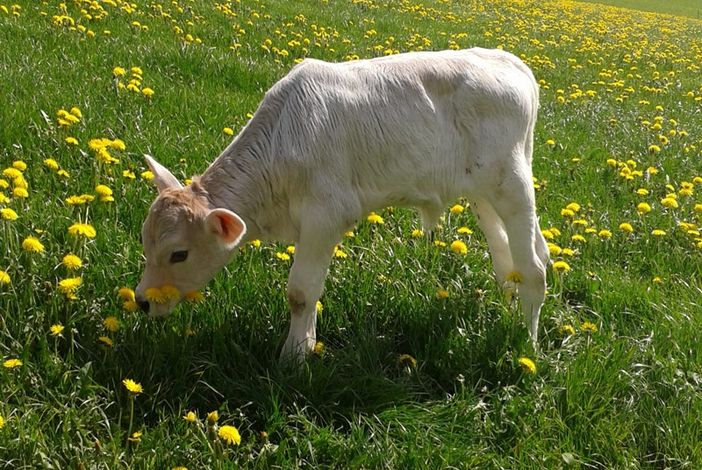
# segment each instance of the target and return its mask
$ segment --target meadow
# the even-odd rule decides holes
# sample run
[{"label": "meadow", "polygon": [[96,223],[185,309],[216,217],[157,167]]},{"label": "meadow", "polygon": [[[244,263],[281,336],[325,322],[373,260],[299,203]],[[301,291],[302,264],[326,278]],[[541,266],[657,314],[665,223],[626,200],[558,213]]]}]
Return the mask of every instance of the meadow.
[{"label": "meadow", "polygon": [[[589,3],[520,0],[334,1],[77,0],[0,2],[0,467],[15,468],[702,468],[702,232],[702,21],[622,9]],[[153,155],[184,181],[203,171],[252,115],[266,90],[305,56],[338,62],[410,51],[473,47],[500,47],[519,55],[533,70],[541,87],[541,108],[535,139],[534,167],[538,214],[552,256],[538,352],[532,349],[516,303],[504,299],[494,279],[486,245],[465,200],[455,200],[432,235],[422,232],[414,210],[389,207],[360,222],[337,248],[318,312],[318,346],[299,371],[277,363],[288,325],[285,283],[295,247],[255,242],[243,247],[226,270],[164,322],[152,320],[137,311],[132,292],[141,275],[140,226],[156,193],[142,155]]]}]

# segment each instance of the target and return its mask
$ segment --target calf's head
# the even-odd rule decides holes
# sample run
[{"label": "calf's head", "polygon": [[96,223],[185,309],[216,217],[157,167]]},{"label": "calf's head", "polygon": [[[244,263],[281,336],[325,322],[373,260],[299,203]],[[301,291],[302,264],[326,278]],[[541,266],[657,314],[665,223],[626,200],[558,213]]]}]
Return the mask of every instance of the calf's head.
[{"label": "calf's head", "polygon": [[234,213],[224,208],[212,208],[203,190],[196,186],[183,187],[167,169],[147,155],[146,160],[154,175],[154,181],[160,194],[153,203],[142,227],[141,235],[145,258],[145,270],[136,290],[136,302],[153,317],[167,316],[184,296],[201,288],[221,269],[227,264],[246,231],[245,223]]}]

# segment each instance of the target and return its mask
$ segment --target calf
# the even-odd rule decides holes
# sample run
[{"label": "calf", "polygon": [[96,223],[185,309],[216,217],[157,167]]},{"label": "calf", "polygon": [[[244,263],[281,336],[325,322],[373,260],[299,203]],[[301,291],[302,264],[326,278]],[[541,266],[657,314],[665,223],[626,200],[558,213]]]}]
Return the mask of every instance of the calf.
[{"label": "calf", "polygon": [[[167,315],[185,293],[202,288],[231,258],[238,244],[253,239],[294,241],[297,250],[286,287],[292,322],[281,355],[300,358],[315,345],[316,301],[320,298],[334,247],[361,216],[389,205],[417,207],[427,230],[432,228],[449,202],[466,196],[487,240],[498,282],[505,288],[516,284],[531,339],[536,344],[539,313],[545,297],[545,267],[548,262],[548,248],[538,226],[531,169],[533,136],[538,104],[538,86],[529,68],[515,56],[500,50],[473,49],[460,51],[416,52],[337,64],[305,59],[269,90],[251,120],[204,173],[185,188],[164,166],[147,156],[159,193],[142,227],[142,237],[147,266],[135,293],[140,306],[154,316]],[[146,290],[167,285],[175,287],[166,298],[155,301]]]}]

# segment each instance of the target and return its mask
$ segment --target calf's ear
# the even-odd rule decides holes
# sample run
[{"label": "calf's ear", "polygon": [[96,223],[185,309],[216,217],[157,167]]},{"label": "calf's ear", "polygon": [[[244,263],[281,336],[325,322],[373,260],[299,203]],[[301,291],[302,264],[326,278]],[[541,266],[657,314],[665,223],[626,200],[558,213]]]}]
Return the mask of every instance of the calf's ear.
[{"label": "calf's ear", "polygon": [[242,219],[233,212],[222,208],[218,208],[210,211],[206,217],[205,224],[208,230],[216,235],[219,239],[228,249],[232,249],[237,246],[246,232],[246,226]]},{"label": "calf's ear", "polygon": [[168,188],[173,188],[180,189],[184,187],[171,172],[149,155],[144,155],[147,164],[154,175],[154,182],[159,192],[159,193]]}]

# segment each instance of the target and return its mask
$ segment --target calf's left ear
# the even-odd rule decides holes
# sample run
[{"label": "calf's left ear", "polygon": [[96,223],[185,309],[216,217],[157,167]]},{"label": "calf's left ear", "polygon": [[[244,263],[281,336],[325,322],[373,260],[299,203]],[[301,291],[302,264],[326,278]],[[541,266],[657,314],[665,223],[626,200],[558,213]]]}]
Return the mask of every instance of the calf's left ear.
[{"label": "calf's left ear", "polygon": [[221,242],[229,249],[236,247],[246,232],[246,226],[242,219],[233,212],[222,208],[218,208],[210,211],[206,217],[205,222],[207,228],[218,237]]}]

